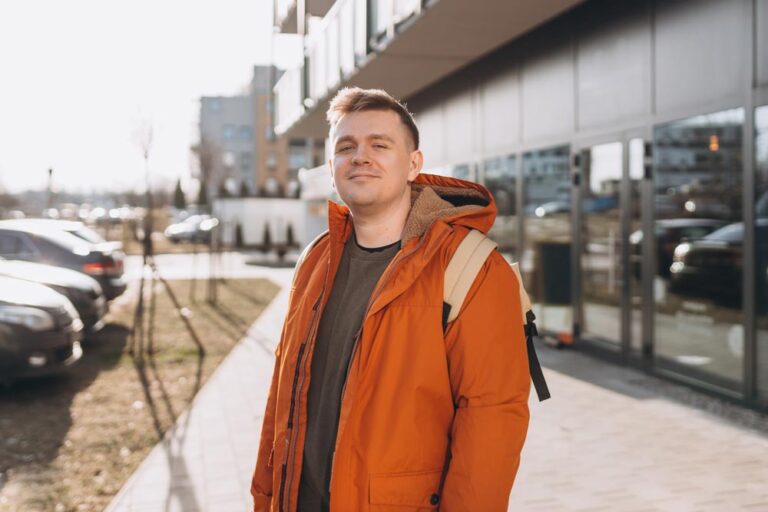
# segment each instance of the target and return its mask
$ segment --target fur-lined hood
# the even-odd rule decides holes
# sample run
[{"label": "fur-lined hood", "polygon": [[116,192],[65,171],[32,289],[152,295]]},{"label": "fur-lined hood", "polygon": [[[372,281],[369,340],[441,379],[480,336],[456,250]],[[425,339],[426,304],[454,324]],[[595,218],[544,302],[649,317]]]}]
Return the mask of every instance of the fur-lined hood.
[{"label": "fur-lined hood", "polygon": [[401,239],[403,245],[413,238],[424,234],[434,221],[440,219],[449,224],[459,224],[487,233],[496,218],[496,207],[492,196],[487,189],[478,184],[462,180],[427,174],[420,174],[411,186],[411,209],[405,225]]}]

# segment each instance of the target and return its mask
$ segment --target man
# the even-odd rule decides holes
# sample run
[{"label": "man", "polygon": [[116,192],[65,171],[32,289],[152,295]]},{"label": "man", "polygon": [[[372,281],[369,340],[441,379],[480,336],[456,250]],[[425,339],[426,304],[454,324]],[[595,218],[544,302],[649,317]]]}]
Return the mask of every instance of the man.
[{"label": "man", "polygon": [[418,130],[409,111],[384,91],[347,88],[337,93],[328,110],[333,156],[329,162],[336,190],[347,206],[329,203],[329,230],[306,250],[296,269],[263,424],[258,459],[252,483],[255,511],[391,511],[425,510],[493,512],[506,510],[528,424],[529,375],[517,278],[499,252],[492,253],[475,279],[458,317],[442,332],[444,270],[460,242],[472,228],[486,233],[495,219],[495,201],[482,185],[420,173],[423,162]]}]

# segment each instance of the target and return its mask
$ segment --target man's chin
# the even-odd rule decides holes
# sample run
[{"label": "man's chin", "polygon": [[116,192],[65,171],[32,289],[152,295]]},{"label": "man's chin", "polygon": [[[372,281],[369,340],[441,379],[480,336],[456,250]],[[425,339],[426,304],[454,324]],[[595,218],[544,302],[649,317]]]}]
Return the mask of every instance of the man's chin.
[{"label": "man's chin", "polygon": [[342,196],[342,199],[347,206],[352,210],[362,210],[371,208],[376,206],[378,202],[376,197],[372,195],[352,194],[345,197]]}]

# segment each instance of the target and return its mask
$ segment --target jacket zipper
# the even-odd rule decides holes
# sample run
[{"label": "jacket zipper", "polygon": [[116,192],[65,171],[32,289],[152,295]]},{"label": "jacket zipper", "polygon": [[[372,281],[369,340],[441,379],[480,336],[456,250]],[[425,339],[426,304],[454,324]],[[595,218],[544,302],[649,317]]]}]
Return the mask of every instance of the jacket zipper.
[{"label": "jacket zipper", "polygon": [[296,395],[301,367],[306,347],[311,337],[317,316],[318,307],[324,295],[325,285],[313,306],[313,311],[310,323],[305,340],[300,346],[296,364],[291,394],[291,400],[289,408],[289,414],[287,426],[286,445],[284,460],[281,470],[281,481],[279,491],[279,511],[284,512],[284,501],[287,476],[287,464],[291,445],[291,441],[295,409]]},{"label": "jacket zipper", "polygon": [[[384,286],[389,279],[394,268],[406,258],[416,252],[423,244],[426,236],[422,236],[419,241],[413,249],[407,253],[403,254],[400,258],[392,262],[385,272],[384,280],[380,281],[379,285],[370,299],[360,327],[357,332],[353,343],[352,352],[347,366],[344,383],[342,389],[340,403],[343,403],[350,370],[357,351],[358,343],[361,336],[364,323],[373,304],[383,290]],[[331,481],[333,481],[333,474],[335,467],[336,450],[335,449],[332,456],[331,473]],[[436,243],[440,244],[447,234],[446,232]]]},{"label": "jacket zipper", "polygon": [[[287,468],[288,459],[292,458],[290,453],[292,446],[291,438],[293,437],[292,426],[293,428],[293,414],[296,400],[297,386],[302,365],[303,351],[305,347],[313,338],[313,332],[317,329],[316,320],[319,324],[318,311],[319,305],[321,304],[327,285],[331,264],[329,255],[329,260],[322,288],[319,296],[313,306],[313,313],[305,340],[300,349],[295,369],[294,380],[292,387],[291,400],[289,410],[288,431],[286,437],[286,446],[284,460],[281,475],[281,481],[278,500],[280,512],[284,512],[287,500],[285,496],[286,484],[287,481],[289,491],[292,484],[293,470],[289,479]],[[346,231],[349,220],[347,216],[344,231]],[[298,437],[298,431],[295,436]]]}]

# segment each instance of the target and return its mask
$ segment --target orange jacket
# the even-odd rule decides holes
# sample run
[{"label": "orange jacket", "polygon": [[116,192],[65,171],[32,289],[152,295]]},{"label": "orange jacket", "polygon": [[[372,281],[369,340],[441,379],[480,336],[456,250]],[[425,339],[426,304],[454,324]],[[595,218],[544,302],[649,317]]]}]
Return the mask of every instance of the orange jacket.
[{"label": "orange jacket", "polygon": [[[504,258],[496,251],[488,258],[468,294],[459,317],[442,333],[444,269],[470,227],[488,233],[497,212],[491,195],[481,185],[422,173],[413,184],[411,209],[403,234],[401,248],[376,285],[350,360],[342,402],[331,477],[331,511],[340,512],[432,510],[493,512],[506,511],[528,425],[528,401],[530,382],[517,279]],[[353,230],[348,208],[329,202],[329,233],[307,252],[295,275],[281,339],[276,351],[276,361],[263,424],[259,452],[251,487],[255,511],[295,511],[302,465],[311,361],[317,328],[346,241]]]}]

